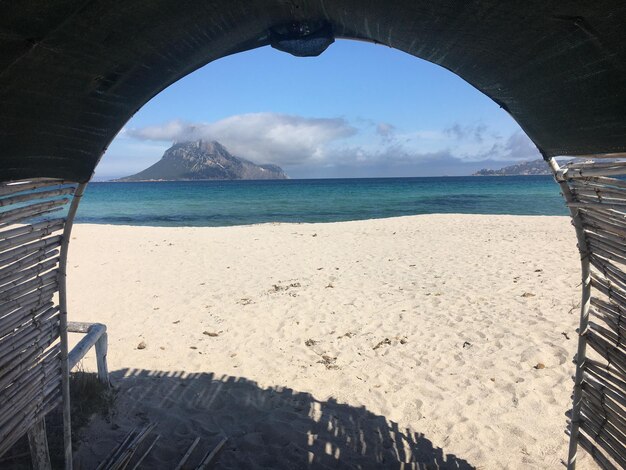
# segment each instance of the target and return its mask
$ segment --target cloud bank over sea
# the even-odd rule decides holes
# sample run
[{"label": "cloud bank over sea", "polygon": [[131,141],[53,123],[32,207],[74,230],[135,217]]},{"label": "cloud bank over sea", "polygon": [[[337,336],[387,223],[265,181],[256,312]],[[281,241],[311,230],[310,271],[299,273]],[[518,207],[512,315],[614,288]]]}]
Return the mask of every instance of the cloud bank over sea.
[{"label": "cloud bank over sea", "polygon": [[100,173],[106,176],[138,171],[155,162],[172,143],[202,139],[219,141],[232,153],[259,163],[272,163],[282,166],[293,178],[310,177],[425,176],[468,174],[482,167],[497,167],[516,162],[542,158],[535,146],[520,129],[504,136],[483,123],[465,123],[453,122],[447,127],[439,129],[405,129],[393,123],[381,122],[366,118],[350,120],[343,117],[310,117],[285,113],[261,112],[234,115],[210,122],[196,122],[176,119],[149,126],[124,128],[118,136],[116,156],[103,161]]}]

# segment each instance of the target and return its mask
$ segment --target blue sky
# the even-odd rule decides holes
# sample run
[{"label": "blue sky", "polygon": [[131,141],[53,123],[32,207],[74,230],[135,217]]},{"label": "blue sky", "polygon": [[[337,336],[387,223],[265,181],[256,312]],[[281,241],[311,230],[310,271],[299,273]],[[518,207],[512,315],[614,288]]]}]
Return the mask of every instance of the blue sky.
[{"label": "blue sky", "polygon": [[167,88],[148,103],[130,120],[112,143],[96,171],[95,180],[105,180],[135,173],[156,162],[172,142],[200,138],[220,141],[233,153],[259,163],[279,164],[292,178],[467,175],[482,167],[496,168],[518,161],[539,158],[538,152],[509,115],[488,98],[458,77],[443,68],[385,46],[353,41],[339,40],[317,58],[297,58],[267,47],[227,57],[207,65]]}]

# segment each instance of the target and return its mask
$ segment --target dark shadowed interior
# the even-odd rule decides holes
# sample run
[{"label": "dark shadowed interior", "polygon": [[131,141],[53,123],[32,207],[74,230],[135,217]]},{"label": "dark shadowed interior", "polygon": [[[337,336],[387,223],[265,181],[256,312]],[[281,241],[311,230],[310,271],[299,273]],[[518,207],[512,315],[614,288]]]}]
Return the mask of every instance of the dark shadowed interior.
[{"label": "dark shadowed interior", "polygon": [[509,112],[546,157],[625,151],[626,79],[626,4],[619,0],[596,2],[465,0],[418,1],[412,0],[365,1],[361,0],[183,0],[175,2],[164,0],[71,0],[49,1],[12,2],[0,15],[0,180],[39,177],[57,177],[80,182],[87,181],[106,148],[125,122],[151,98],[175,81],[206,64],[227,55],[271,44],[302,56],[319,54],[335,37],[359,39],[384,44],[445,67],[469,82]]}]

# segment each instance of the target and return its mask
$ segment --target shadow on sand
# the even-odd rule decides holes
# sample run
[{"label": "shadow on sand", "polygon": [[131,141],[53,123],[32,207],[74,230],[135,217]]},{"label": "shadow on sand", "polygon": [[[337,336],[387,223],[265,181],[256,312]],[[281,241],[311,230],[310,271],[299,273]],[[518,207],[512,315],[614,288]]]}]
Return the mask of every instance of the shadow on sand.
[{"label": "shadow on sand", "polygon": [[468,462],[436,447],[422,434],[399,429],[398,425],[361,407],[354,407],[331,400],[321,402],[311,395],[286,388],[261,388],[254,382],[241,377],[219,376],[209,373],[186,373],[125,369],[111,373],[112,382],[118,391],[114,414],[109,419],[97,418],[85,433],[76,458],[79,468],[86,468],[104,459],[117,442],[121,441],[128,430],[148,422],[157,423],[154,433],[162,436],[141,468],[174,468],[196,436],[202,440],[189,463],[193,469],[193,459],[199,460],[202,453],[216,445],[222,435],[228,436],[228,441],[216,459],[214,467],[226,469],[257,468],[280,469],[319,468],[374,469],[387,468],[448,469],[474,469]]}]

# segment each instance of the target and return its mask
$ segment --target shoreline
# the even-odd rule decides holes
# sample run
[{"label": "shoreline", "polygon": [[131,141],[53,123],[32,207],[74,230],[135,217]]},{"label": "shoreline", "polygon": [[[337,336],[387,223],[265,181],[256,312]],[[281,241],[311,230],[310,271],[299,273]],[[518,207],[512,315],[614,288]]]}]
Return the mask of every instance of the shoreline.
[{"label": "shoreline", "polygon": [[410,219],[416,217],[437,217],[441,216],[460,217],[485,217],[546,218],[554,218],[571,219],[570,215],[512,214],[488,214],[466,213],[429,213],[425,214],[420,214],[393,216],[375,218],[320,222],[296,222],[290,221],[251,223],[249,224],[225,225],[151,225],[114,224],[108,223],[82,222],[76,219],[75,226],[112,227],[158,229],[206,229],[225,228],[248,227],[281,226],[279,225],[326,225],[350,223],[371,222],[401,219]]}]

